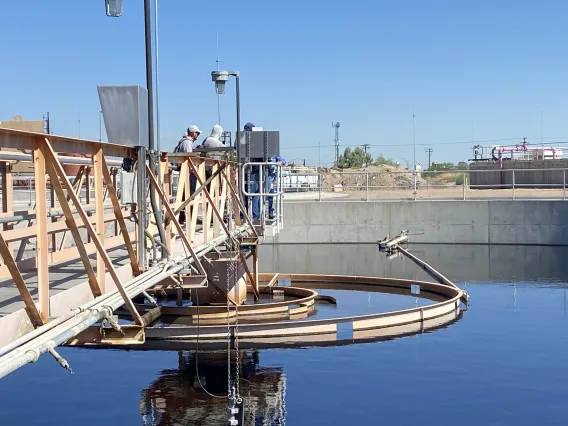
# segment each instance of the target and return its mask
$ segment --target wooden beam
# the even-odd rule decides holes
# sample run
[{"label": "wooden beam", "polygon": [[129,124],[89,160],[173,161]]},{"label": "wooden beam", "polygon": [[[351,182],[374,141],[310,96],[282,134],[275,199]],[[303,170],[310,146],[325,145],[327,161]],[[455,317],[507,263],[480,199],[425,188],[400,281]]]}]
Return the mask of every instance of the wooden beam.
[{"label": "wooden beam", "polygon": [[[171,174],[169,168],[168,156],[164,153],[160,158],[160,171],[162,179],[164,190],[164,194],[169,201],[172,192],[171,183]],[[166,225],[166,240],[165,244],[171,256],[173,254],[172,247],[172,242],[170,237],[171,231],[171,223],[168,222]]]},{"label": "wooden beam", "polygon": [[256,300],[260,300],[259,289],[258,264],[258,249],[257,251],[258,246],[256,245],[252,247],[253,259],[253,271],[254,279],[253,290],[255,294]]},{"label": "wooden beam", "polygon": [[140,274],[140,269],[136,255],[122,212],[116,191],[109,172],[104,155],[102,158],[102,173],[107,186],[113,207],[114,213],[119,225],[128,253],[134,277]]},{"label": "wooden beam", "polygon": [[[2,212],[7,213],[13,211],[13,184],[11,164],[8,162],[0,162],[0,168],[2,191]],[[7,231],[13,228],[13,225],[10,223],[3,223],[3,230]],[[13,253],[13,246],[10,244],[8,244],[11,253]]]},{"label": "wooden beam", "polygon": [[146,166],[146,170],[149,177],[152,185],[154,186],[166,209],[166,213],[168,214],[174,225],[178,231],[183,242],[190,253],[200,274],[207,275],[205,270],[187,238],[184,233],[179,222],[175,217],[174,213],[171,207],[166,199],[164,194],[151,170],[147,164]]},{"label": "wooden beam", "polygon": [[[104,162],[103,150],[99,146],[99,148],[93,157],[94,179],[95,201],[96,208],[95,206],[96,228],[97,234],[100,240],[104,242],[105,236],[104,209],[104,183],[103,168],[107,166]],[[97,252],[97,258],[96,269],[98,285],[102,294],[106,294],[105,287],[105,277],[106,273],[104,260],[101,254]]]},{"label": "wooden beam", "polygon": [[97,297],[103,294],[102,290],[96,276],[87,253],[76,223],[58,177],[53,164],[49,161],[47,164],[47,170],[50,177],[51,184],[55,191],[65,215],[66,220],[65,221],[67,226],[71,232],[87,274],[89,283],[93,296]]},{"label": "wooden beam", "polygon": [[33,151],[34,155],[35,197],[36,229],[36,242],[38,283],[39,311],[43,320],[49,319],[49,277],[48,254],[47,220],[46,179],[46,159],[43,151],[41,148],[41,141],[38,140]]},{"label": "wooden beam", "polygon": [[[226,224],[225,224],[222,216],[219,212],[216,206],[213,205],[213,201],[206,187],[203,191],[209,202],[213,211],[218,217],[223,228],[229,239],[233,238],[228,229]],[[190,168],[196,173],[197,170],[194,165],[191,159],[188,159]],[[196,175],[198,180],[201,185],[203,185],[203,180],[200,175]],[[205,210],[202,210],[202,214],[205,216]],[[205,217],[204,217],[202,222],[205,222]],[[205,224],[204,227],[205,229]]]},{"label": "wooden beam", "polygon": [[[85,175],[86,167],[82,165],[79,169],[74,181],[73,184],[74,189],[77,194],[81,194],[80,193]],[[68,234],[66,231],[62,236],[60,244],[59,249],[60,250],[64,248],[67,241]],[[67,201],[71,200],[69,199],[71,198],[67,197]]]},{"label": "wooden beam", "polygon": [[[76,247],[70,247],[50,254],[49,252],[48,263],[50,266],[80,259],[80,255]],[[36,264],[37,258],[33,257],[20,261],[16,260],[16,264],[21,272],[36,272],[37,270]],[[124,245],[124,241],[121,235],[116,237],[112,237],[104,239],[104,247],[108,250]],[[5,264],[0,267],[0,278],[9,278],[11,275]],[[85,249],[89,255],[96,253],[97,251],[96,247],[93,242],[85,245]],[[131,231],[130,235],[131,239],[135,238],[135,233]]]},{"label": "wooden beam", "polygon": [[[249,269],[243,254],[242,252],[239,252],[239,256],[240,260],[251,283],[251,284],[254,294],[255,301],[259,300],[260,299],[260,295],[258,289],[257,281],[255,282],[255,278],[251,273]],[[256,280],[257,280],[258,276],[256,276]]]},{"label": "wooden beam", "polygon": [[95,153],[98,147],[102,146],[104,154],[108,156],[124,158],[127,157],[132,158],[135,154],[134,147],[119,145],[106,142],[102,143],[97,141],[92,141],[55,135],[47,135],[43,133],[38,133],[12,129],[0,128],[0,147],[5,148],[12,148],[20,150],[30,150],[35,149],[37,143],[41,143],[45,140],[49,141],[55,152],[76,153],[80,154],[91,155]]},{"label": "wooden beam", "polygon": [[0,232],[0,254],[2,257],[6,266],[9,270],[13,280],[24,302],[26,312],[35,328],[44,324],[44,320],[40,314],[34,302],[22,276],[15,262],[12,254]]},{"label": "wooden beam", "polygon": [[[26,227],[13,229],[9,231],[4,231],[3,234],[4,239],[9,243],[28,239],[35,236],[36,231],[29,226]],[[55,223],[48,223],[47,230],[48,235],[51,235],[64,232],[68,232],[68,228],[65,222],[59,221]],[[108,224],[114,221],[115,217],[114,213],[108,213],[104,215],[104,222]],[[96,217],[89,217],[91,223],[96,223]],[[81,223],[77,224],[78,228],[85,228]]]},{"label": "wooden beam", "polygon": [[230,181],[227,177],[226,173],[224,171],[223,173],[231,191],[231,195],[232,195],[234,201],[236,201],[239,208],[243,214],[247,223],[251,228],[252,231],[257,238],[258,234],[249,217],[246,210],[242,204],[238,194]]},{"label": "wooden beam", "polygon": [[46,156],[62,179],[63,183],[75,206],[81,218],[86,226],[88,234],[90,235],[97,248],[98,253],[102,255],[105,265],[113,280],[134,320],[141,326],[142,320],[132,301],[128,296],[112,262],[106,251],[102,242],[99,238],[79,200],[74,192],[72,187],[61,165],[57,160],[49,141],[46,139],[44,146],[43,146]]}]

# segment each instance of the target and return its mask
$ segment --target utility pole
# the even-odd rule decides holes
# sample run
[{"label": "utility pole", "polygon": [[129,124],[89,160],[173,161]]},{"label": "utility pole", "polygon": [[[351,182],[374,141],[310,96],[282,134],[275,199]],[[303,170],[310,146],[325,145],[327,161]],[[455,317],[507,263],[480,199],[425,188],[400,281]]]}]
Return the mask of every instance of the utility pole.
[{"label": "utility pole", "polygon": [[368,148],[370,148],[370,144],[363,144],[362,146],[366,155]]},{"label": "utility pole", "polygon": [[51,134],[50,123],[50,115],[49,111],[48,111],[46,116],[43,116],[45,123],[45,133],[47,134]]},{"label": "utility pole", "polygon": [[425,151],[428,155],[428,167],[430,170],[431,162],[431,155],[433,151],[433,149],[431,148],[426,148]]},{"label": "utility pole", "polygon": [[414,103],[413,106],[413,170],[416,171],[416,146],[415,127],[415,114]]},{"label": "utility pole", "polygon": [[99,113],[99,142],[103,141],[102,140],[102,110],[100,110]]},{"label": "utility pole", "polygon": [[541,144],[543,144],[543,111],[541,108],[540,115],[540,130]]},{"label": "utility pole", "polygon": [[154,0],[154,25],[155,29],[154,34],[155,56],[155,94],[156,124],[156,149],[159,153],[161,148],[160,141],[160,122],[159,99],[159,51],[158,46],[159,42],[158,35],[158,0]]},{"label": "utility pole", "polygon": [[339,138],[339,134],[340,122],[333,123],[332,121],[332,127],[336,128],[335,129],[335,136],[334,140],[335,146],[335,164],[336,168],[338,166],[339,154],[339,145],[340,143]]}]

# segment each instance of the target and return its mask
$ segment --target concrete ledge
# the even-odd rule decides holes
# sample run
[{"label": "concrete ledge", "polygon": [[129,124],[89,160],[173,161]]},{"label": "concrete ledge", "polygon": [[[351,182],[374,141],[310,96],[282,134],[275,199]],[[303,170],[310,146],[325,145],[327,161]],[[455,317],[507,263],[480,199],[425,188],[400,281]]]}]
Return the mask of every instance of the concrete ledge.
[{"label": "concrete ledge", "polygon": [[464,201],[363,201],[341,202],[328,201],[324,203],[311,201],[289,203],[285,205],[283,230],[278,235],[266,239],[266,243],[375,243],[387,235],[396,235],[403,229],[409,229],[414,243],[506,244],[568,245],[568,233],[565,223],[568,216],[568,203],[562,200],[468,200]]}]

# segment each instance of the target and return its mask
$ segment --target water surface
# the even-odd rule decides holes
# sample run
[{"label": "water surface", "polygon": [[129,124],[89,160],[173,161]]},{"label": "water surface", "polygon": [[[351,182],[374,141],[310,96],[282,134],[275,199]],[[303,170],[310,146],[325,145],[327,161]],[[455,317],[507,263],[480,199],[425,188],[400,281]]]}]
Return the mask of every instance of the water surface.
[{"label": "water surface", "polygon": [[[568,249],[536,247],[433,246],[411,246],[412,250],[461,286],[466,286],[472,301],[463,318],[450,326],[436,331],[395,340],[349,346],[300,349],[249,351],[242,358],[242,394],[247,398],[247,424],[329,425],[362,424],[417,425],[565,425],[568,421],[568,320],[566,302],[568,275]],[[100,425],[219,425],[225,422],[225,400],[205,395],[197,381],[196,367],[208,392],[223,396],[227,387],[227,353],[196,355],[185,351],[120,351],[62,348],[61,352],[69,361],[77,374],[68,375],[48,356],[43,356],[37,364],[27,366],[0,381],[0,425],[58,425],[79,423],[83,426]],[[261,255],[262,270],[268,271],[389,276],[412,279],[428,279],[426,275],[406,259],[386,260],[373,245],[317,245],[313,246],[264,246]],[[376,294],[321,291],[338,298],[338,308],[319,306],[321,316],[343,309],[365,313],[370,309],[387,309],[415,301],[383,298]]]}]

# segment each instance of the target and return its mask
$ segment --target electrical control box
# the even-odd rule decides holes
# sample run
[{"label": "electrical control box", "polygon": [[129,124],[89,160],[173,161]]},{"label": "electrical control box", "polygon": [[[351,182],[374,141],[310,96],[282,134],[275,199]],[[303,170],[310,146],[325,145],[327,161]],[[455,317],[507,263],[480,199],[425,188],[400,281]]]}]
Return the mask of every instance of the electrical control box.
[{"label": "electrical control box", "polygon": [[280,150],[279,131],[254,131],[243,131],[239,132],[239,141],[238,145],[239,155],[241,159],[262,159],[267,162],[271,157],[280,155]]}]

